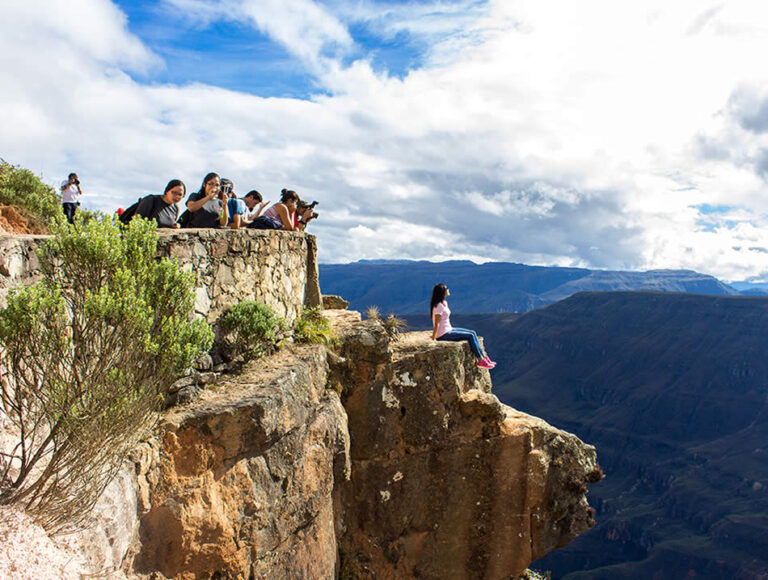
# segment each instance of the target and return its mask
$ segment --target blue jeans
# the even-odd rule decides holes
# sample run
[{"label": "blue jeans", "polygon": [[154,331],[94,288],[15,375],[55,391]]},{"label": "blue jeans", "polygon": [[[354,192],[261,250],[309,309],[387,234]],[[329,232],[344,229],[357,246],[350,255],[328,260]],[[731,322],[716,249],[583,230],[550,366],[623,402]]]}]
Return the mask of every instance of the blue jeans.
[{"label": "blue jeans", "polygon": [[65,216],[69,223],[73,223],[74,214],[77,208],[77,203],[63,202],[63,211]]},{"label": "blue jeans", "polygon": [[472,350],[477,358],[480,359],[484,358],[478,337],[475,331],[461,328],[454,327],[453,329],[437,338],[437,340],[452,341],[452,342],[463,341],[468,341]]}]

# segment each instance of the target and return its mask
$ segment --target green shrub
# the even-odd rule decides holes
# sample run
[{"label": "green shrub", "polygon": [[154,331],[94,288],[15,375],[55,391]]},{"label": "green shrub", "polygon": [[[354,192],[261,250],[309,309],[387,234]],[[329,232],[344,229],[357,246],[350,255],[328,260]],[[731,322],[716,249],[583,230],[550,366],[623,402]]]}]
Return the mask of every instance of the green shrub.
[{"label": "green shrub", "polygon": [[37,219],[43,224],[47,224],[50,220],[62,213],[61,199],[57,191],[52,187],[43,183],[40,179],[30,171],[0,160],[0,205],[9,205],[27,210],[28,214]]},{"label": "green shrub", "polygon": [[123,458],[145,432],[167,388],[212,342],[212,329],[202,321],[189,322],[194,300],[192,275],[168,259],[156,260],[157,235],[153,221],[135,220],[124,230],[107,218],[77,216],[72,226],[60,215],[51,226],[55,237],[46,241],[38,253],[44,280],[37,285],[11,291],[6,308],[0,310],[0,364],[8,374],[0,387],[5,414],[21,433],[18,446],[0,462],[0,504],[19,503],[49,530],[54,532],[73,526],[85,517],[106,485],[116,473]]},{"label": "green shrub", "polygon": [[223,324],[226,330],[232,333],[232,338],[237,352],[247,358],[256,358],[273,353],[286,327],[284,320],[276,315],[270,307],[255,301],[242,301],[230,309],[223,317]]},{"label": "green shrub", "polygon": [[310,308],[305,307],[300,318],[296,322],[294,329],[294,338],[297,343],[305,343],[322,344],[328,346],[335,346],[337,339],[328,319],[321,314],[319,308],[315,307]]}]

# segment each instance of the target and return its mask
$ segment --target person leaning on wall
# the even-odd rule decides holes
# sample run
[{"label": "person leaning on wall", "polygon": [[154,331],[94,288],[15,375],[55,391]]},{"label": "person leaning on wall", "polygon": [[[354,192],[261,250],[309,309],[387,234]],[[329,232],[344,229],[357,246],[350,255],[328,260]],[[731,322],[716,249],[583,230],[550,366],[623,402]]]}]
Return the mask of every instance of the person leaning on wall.
[{"label": "person leaning on wall", "polygon": [[162,195],[150,195],[141,199],[136,210],[135,215],[155,220],[159,228],[178,228],[180,227],[177,221],[179,216],[179,208],[177,204],[180,203],[186,193],[186,188],[183,182],[178,179],[174,179],[168,182]]},{"label": "person leaning on wall", "polygon": [[290,231],[295,231],[299,230],[296,220],[297,218],[296,213],[299,196],[295,191],[284,189],[281,192],[281,198],[280,202],[273,205],[262,215],[254,219],[248,227],[256,229],[280,229]]},{"label": "person leaning on wall", "polygon": [[230,198],[227,204],[227,210],[230,229],[237,229],[247,227],[255,218],[259,217],[263,209],[270,202],[264,202],[261,193],[255,190],[250,190],[242,199]]},{"label": "person leaning on wall", "polygon": [[227,193],[220,187],[221,180],[218,174],[212,172],[206,175],[199,191],[191,193],[186,203],[187,210],[180,218],[181,226],[189,228],[213,228],[226,225],[228,220],[227,207]]}]

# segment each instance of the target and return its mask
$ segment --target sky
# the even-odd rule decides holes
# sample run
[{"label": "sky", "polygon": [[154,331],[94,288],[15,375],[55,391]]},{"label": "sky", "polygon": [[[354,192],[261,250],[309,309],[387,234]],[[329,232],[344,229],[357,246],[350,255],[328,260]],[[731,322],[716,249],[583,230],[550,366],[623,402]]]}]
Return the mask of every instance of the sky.
[{"label": "sky", "polygon": [[611,0],[135,0],[3,0],[0,28],[0,159],[29,168],[55,186],[72,170],[80,174],[86,207],[112,212],[149,193],[161,193],[169,179],[180,178],[194,192],[209,170],[232,179],[240,196],[254,188],[274,202],[284,186],[319,204],[320,218],[309,228],[317,235],[321,262],[335,263],[366,259],[463,259],[611,269],[692,269],[728,280],[768,281],[768,66],[768,3],[751,0],[646,0],[640,3]]}]

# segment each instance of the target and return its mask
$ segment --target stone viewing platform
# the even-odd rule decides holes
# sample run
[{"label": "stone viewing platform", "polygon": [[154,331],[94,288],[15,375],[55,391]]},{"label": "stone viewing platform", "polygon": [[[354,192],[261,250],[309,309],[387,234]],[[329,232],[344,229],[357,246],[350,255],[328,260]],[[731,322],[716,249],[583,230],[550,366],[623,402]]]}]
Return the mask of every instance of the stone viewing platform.
[{"label": "stone viewing platform", "polygon": [[[300,314],[303,306],[319,306],[321,302],[317,263],[317,245],[315,236],[301,232],[255,230],[199,229],[167,230],[159,229],[158,256],[176,258],[183,269],[195,273],[195,312],[213,324],[227,308],[242,300],[257,300],[269,306],[291,325]],[[0,234],[0,306],[4,306],[7,293],[13,286],[33,283],[40,279],[39,265],[35,251],[48,236]]]}]

